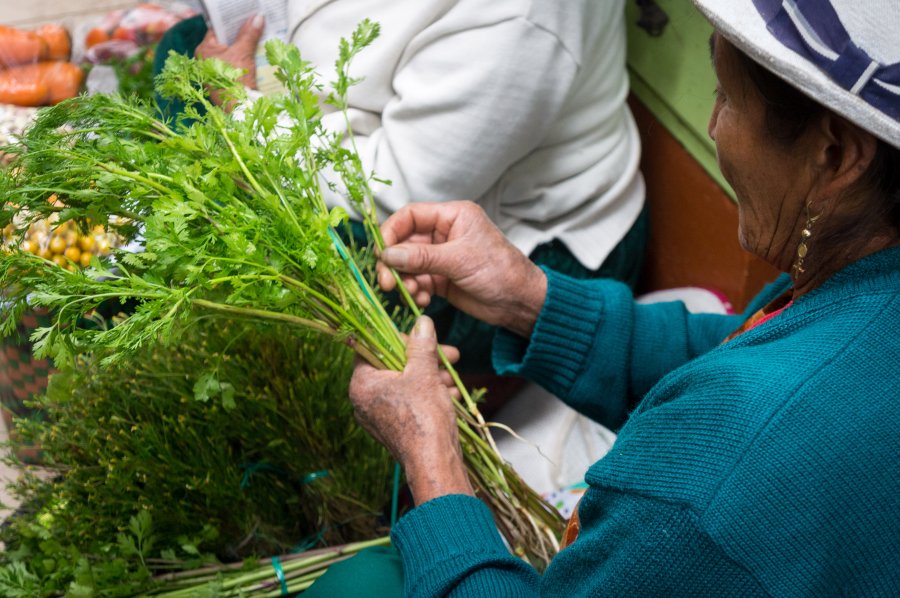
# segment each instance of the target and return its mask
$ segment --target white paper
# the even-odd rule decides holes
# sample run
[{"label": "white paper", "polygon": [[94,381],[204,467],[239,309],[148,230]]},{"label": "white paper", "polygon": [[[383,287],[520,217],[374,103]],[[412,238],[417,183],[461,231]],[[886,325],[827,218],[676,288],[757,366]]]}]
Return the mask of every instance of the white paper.
[{"label": "white paper", "polygon": [[266,41],[276,38],[286,42],[288,33],[287,6],[286,0],[201,0],[202,8],[208,23],[221,43],[232,45],[237,37],[238,32],[247,20],[258,14],[265,16],[265,27],[255,57],[257,72],[257,87],[264,94],[276,93],[282,90],[281,84],[274,76],[274,69],[266,59],[264,45]]}]

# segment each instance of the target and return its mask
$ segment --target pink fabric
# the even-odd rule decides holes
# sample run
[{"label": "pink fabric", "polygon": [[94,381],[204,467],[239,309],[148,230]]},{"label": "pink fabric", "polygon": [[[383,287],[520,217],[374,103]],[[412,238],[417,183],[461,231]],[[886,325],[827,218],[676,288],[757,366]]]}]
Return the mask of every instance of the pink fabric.
[{"label": "pink fabric", "polygon": [[792,304],[792,300],[785,305],[779,309],[765,315],[761,318],[756,321],[750,323],[750,325],[744,330],[745,332],[762,324],[770,320],[782,312]]}]

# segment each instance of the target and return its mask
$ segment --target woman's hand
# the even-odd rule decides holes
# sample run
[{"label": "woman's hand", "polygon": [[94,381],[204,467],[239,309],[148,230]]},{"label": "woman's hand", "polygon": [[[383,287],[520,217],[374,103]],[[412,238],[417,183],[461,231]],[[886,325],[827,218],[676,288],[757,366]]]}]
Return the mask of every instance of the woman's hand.
[{"label": "woman's hand", "polygon": [[[255,89],[257,84],[255,54],[265,26],[265,20],[262,14],[258,14],[245,22],[239,31],[233,44],[229,46],[222,44],[217,38],[211,28],[194,53],[200,58],[216,58],[233,66],[243,69],[245,73],[239,80],[248,88]],[[214,102],[220,103],[214,91],[211,95]]]},{"label": "woman's hand", "polygon": [[433,293],[444,296],[457,308],[488,323],[505,327],[524,337],[529,337],[545,299],[547,282],[545,273],[509,242],[478,205],[471,202],[458,201],[434,204],[426,203],[408,205],[389,217],[381,227],[386,247],[380,256],[378,271],[379,285],[387,291],[397,286],[388,266],[402,272],[403,283],[420,306],[427,305]]},{"label": "woman's hand", "polygon": [[416,505],[447,494],[473,494],[463,465],[455,414],[447,379],[438,364],[436,338],[432,320],[420,317],[407,341],[407,365],[403,372],[379,370],[361,360],[357,363],[350,385],[350,398],[357,421],[391,452],[404,469]]}]

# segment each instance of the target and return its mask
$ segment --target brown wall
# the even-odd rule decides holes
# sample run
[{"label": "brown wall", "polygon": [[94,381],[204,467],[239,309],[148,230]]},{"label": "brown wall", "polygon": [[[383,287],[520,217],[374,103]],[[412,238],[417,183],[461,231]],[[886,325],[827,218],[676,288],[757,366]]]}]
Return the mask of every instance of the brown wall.
[{"label": "brown wall", "polygon": [[643,144],[642,169],[646,181],[650,213],[650,234],[640,292],[686,286],[695,286],[715,289],[727,296],[737,310],[742,310],[762,286],[777,277],[778,270],[743,250],[737,240],[737,208],[733,201],[640,102],[632,98],[631,107],[639,128]]}]

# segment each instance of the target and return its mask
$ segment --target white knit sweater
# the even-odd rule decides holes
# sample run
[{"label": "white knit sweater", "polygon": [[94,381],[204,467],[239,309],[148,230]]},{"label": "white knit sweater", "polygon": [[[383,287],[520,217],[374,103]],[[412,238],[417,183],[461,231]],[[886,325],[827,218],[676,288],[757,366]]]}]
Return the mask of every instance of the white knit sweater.
[{"label": "white knit sweater", "polygon": [[[366,79],[350,91],[350,121],[364,166],[392,184],[375,186],[376,201],[385,214],[413,201],[476,200],[516,245],[527,254],[542,242],[560,238],[585,266],[596,269],[633,224],[643,206],[644,186],[638,167],[640,148],[636,127],[626,105],[625,37],[623,0],[289,0],[290,39],[328,82],[332,80],[338,37],[348,36],[363,17],[381,23],[381,36],[353,62],[352,75]],[[327,129],[344,130],[344,117],[334,112],[323,119]],[[328,202],[347,207],[341,197],[332,194]]]}]

